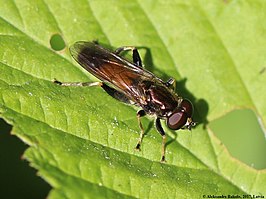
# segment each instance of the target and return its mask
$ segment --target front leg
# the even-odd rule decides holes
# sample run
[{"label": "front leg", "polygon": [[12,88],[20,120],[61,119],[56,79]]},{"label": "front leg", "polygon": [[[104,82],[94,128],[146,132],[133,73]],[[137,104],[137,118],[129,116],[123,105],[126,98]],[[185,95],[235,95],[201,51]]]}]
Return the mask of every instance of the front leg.
[{"label": "front leg", "polygon": [[161,158],[161,162],[166,162],[165,157],[165,151],[166,137],[165,133],[161,125],[160,119],[158,118],[157,117],[155,122],[156,128],[161,135],[162,137],[162,150],[161,155],[162,153]]}]

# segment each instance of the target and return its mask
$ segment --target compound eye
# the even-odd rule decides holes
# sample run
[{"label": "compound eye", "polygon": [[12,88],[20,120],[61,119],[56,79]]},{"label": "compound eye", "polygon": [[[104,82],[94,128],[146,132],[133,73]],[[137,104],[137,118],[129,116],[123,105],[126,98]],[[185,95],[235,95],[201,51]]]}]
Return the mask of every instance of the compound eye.
[{"label": "compound eye", "polygon": [[192,103],[188,100],[187,99],[183,99],[183,101],[181,103],[180,107],[183,109],[186,114],[188,118],[192,117],[193,111],[193,107]]},{"label": "compound eye", "polygon": [[187,114],[183,111],[185,110],[179,109],[177,111],[172,114],[168,119],[167,117],[167,126],[171,129],[173,130],[177,130],[181,128],[186,124],[187,120]]}]

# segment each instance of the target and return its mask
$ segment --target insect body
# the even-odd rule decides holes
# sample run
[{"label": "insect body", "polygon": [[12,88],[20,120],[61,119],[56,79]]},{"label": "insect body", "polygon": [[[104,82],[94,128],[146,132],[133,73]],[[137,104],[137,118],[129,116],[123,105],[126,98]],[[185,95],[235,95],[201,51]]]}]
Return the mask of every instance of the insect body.
[{"label": "insect body", "polygon": [[[144,135],[144,130],[142,126],[140,118],[147,114],[156,116],[155,124],[156,128],[163,138],[162,147],[162,153],[161,162],[165,161],[165,148],[166,136],[160,121],[162,119],[166,120],[166,123],[169,128],[175,130],[187,128],[189,129],[196,124],[192,121],[193,107],[190,101],[179,96],[175,93],[173,87],[175,82],[172,78],[165,82],[160,79],[153,74],[142,67],[142,61],[136,48],[132,47],[121,47],[113,52],[110,51],[93,42],[85,42],[79,41],[70,47],[70,51],[73,57],[82,67],[102,81],[103,82],[85,83],[81,83],[77,82],[73,83],[62,83],[56,80],[55,83],[65,86],[100,86],[111,96],[125,103],[136,105],[142,109],[137,112],[137,117],[141,132],[139,140],[135,149],[139,149]],[[133,53],[133,63],[119,56],[120,52],[132,49]]]}]

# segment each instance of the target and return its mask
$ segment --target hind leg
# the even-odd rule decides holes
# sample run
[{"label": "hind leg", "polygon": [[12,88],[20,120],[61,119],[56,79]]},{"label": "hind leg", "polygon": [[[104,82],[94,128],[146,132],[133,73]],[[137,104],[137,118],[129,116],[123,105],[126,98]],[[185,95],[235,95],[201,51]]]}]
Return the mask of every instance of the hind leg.
[{"label": "hind leg", "polygon": [[69,86],[82,87],[89,86],[87,87],[95,86],[99,86],[103,88],[109,95],[116,99],[125,103],[126,103],[130,104],[131,102],[127,96],[121,92],[113,88],[102,82],[61,82],[57,80],[54,80],[53,82],[58,85],[63,86]]}]

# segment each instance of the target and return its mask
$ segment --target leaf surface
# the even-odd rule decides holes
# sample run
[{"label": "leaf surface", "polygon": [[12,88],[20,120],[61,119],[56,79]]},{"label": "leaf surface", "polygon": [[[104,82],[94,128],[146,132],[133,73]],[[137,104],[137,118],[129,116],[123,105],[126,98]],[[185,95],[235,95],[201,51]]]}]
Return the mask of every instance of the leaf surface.
[{"label": "leaf surface", "polygon": [[[228,112],[240,108],[249,108],[255,111],[265,127],[266,121],[266,79],[262,69],[265,65],[266,39],[265,34],[266,4],[263,0],[245,1],[147,1],[54,1],[46,0],[34,2],[26,1],[6,2],[1,4],[0,13],[0,112],[2,117],[14,126],[12,132],[30,146],[24,155],[31,165],[39,170],[40,175],[55,188],[50,192],[50,198],[89,198],[93,196],[99,198],[200,198],[204,195],[212,194],[216,195],[227,194],[243,195],[248,194],[266,195],[266,170],[255,170],[231,157],[225,148],[208,127],[208,123],[224,115]],[[153,122],[148,118],[142,119],[146,131],[141,153],[133,150],[139,136],[139,131],[134,108],[118,102],[110,97],[99,88],[61,87],[52,83],[53,78],[66,82],[95,81],[96,79],[86,72],[71,59],[68,49],[58,52],[53,51],[50,46],[50,39],[55,32],[61,34],[67,47],[76,41],[83,40],[96,40],[110,47],[133,45],[139,47],[146,67],[164,80],[170,77],[177,78],[177,90],[179,94],[190,99],[195,106],[195,121],[200,122],[192,132],[183,131],[175,132],[168,131],[167,164],[160,164],[161,137],[152,126]]]}]

